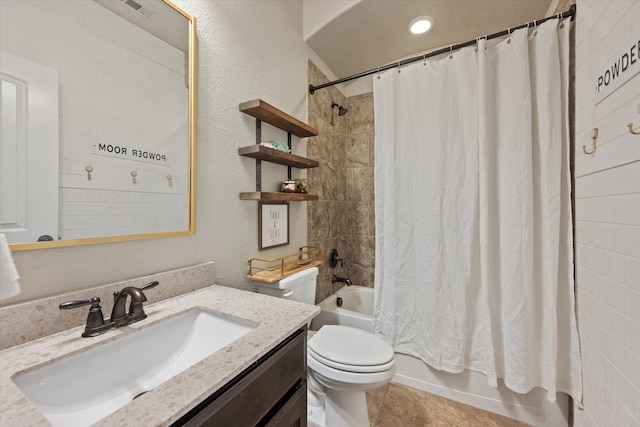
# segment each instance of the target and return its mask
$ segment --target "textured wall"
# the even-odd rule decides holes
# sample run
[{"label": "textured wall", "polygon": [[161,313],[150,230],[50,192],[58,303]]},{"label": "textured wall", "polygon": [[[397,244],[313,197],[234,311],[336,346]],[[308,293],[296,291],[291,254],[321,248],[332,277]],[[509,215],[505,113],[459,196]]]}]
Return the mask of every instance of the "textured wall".
[{"label": "textured wall", "polygon": [[[290,1],[222,1],[176,0],[176,4],[197,18],[198,31],[196,209],[196,235],[189,236],[52,249],[14,252],[14,258],[21,277],[22,294],[2,304],[8,304],[160,272],[213,260],[216,264],[217,284],[250,289],[254,285],[245,279],[247,260],[254,256],[273,257],[294,252],[307,241],[306,203],[291,203],[290,217],[291,245],[265,251],[257,251],[257,202],[239,201],[239,193],[255,189],[255,161],[238,156],[237,148],[255,143],[255,119],[238,112],[238,103],[259,98],[306,122],[307,111],[307,47],[302,38],[302,3]],[[274,187],[286,174],[286,168],[278,165],[263,165],[265,185]],[[263,129],[264,138],[286,138],[286,134],[265,125]],[[306,142],[293,139],[296,154],[306,155]]]},{"label": "textured wall", "polygon": [[554,13],[561,13],[566,11],[569,10],[569,9],[571,5],[576,3],[576,0],[559,0],[558,4]]}]

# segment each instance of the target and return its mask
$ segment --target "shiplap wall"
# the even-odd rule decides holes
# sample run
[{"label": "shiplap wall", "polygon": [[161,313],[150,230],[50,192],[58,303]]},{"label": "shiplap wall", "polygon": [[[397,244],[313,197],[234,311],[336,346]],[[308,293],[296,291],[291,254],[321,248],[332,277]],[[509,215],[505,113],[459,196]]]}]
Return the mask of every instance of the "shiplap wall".
[{"label": "shiplap wall", "polygon": [[[185,53],[133,25],[94,2],[55,2],[30,0],[2,4],[2,49],[20,56],[55,68],[59,75],[59,153],[59,236],[64,239],[71,239],[185,230],[188,226],[188,91],[185,78]],[[167,159],[151,160],[144,153],[164,155]],[[126,148],[126,155],[117,156],[113,147]],[[86,166],[92,166],[91,181],[85,170]],[[135,184],[131,174],[133,170],[137,174]],[[143,156],[132,156],[134,150]]]},{"label": "shiplap wall", "polygon": [[[626,124],[633,121],[640,130],[640,73],[597,105],[596,84],[598,78],[616,59],[636,45],[634,52],[640,58],[640,0],[578,0],[576,30],[576,129],[575,162],[576,276],[578,317],[583,357],[584,410],[576,409],[574,426],[640,426],[640,136],[630,134]],[[599,129],[596,152],[592,155],[583,154],[582,145],[591,150],[591,132],[594,127]],[[640,69],[640,62],[634,66]]]}]

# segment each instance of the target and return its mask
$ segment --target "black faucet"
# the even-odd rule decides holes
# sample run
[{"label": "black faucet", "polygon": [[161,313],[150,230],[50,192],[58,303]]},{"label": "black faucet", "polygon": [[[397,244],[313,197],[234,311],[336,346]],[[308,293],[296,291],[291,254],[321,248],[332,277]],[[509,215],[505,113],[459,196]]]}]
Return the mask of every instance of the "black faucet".
[{"label": "black faucet", "polygon": [[[142,291],[152,288],[158,285],[158,280],[147,284],[140,288],[128,286],[119,291],[114,293],[114,303],[110,320],[105,321],[101,309],[100,302],[100,298],[93,298],[89,300],[71,301],[60,304],[59,309],[71,309],[87,305],[91,305],[83,337],[90,337],[99,335],[111,329],[123,326],[145,319],[147,316],[143,308],[143,302],[148,301],[145,295]],[[128,314],[126,311],[126,301],[128,295],[131,299]]]},{"label": "black faucet", "polygon": [[[140,288],[133,287],[129,286],[124,288],[120,291],[113,294],[114,299],[114,303],[110,320],[113,322],[116,327],[127,325],[145,319],[147,316],[143,308],[143,302],[148,301],[145,295],[142,291],[152,288],[158,285],[158,280],[147,284]],[[127,296],[130,296],[131,300],[128,313],[125,310]]]},{"label": "black faucet", "polygon": [[[116,327],[123,326],[146,318],[142,305],[143,302],[148,301],[145,295],[139,288],[133,287],[126,287],[121,290],[113,293],[114,303],[110,319]],[[131,300],[128,314],[126,311],[126,302],[127,296],[130,296]]]},{"label": "black faucet", "polygon": [[338,282],[340,283],[344,283],[348,286],[351,286],[352,284],[351,280],[349,278],[345,278],[339,277],[334,274],[333,276],[332,274],[332,283],[336,284],[334,283]]}]

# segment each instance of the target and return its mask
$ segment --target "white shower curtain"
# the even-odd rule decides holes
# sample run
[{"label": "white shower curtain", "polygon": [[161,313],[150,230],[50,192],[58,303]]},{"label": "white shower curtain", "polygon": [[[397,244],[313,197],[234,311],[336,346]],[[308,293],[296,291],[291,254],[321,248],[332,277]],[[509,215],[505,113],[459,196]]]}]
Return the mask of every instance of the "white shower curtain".
[{"label": "white shower curtain", "polygon": [[582,397],[581,359],[574,303],[573,254],[570,190],[568,112],[568,69],[569,25],[550,20],[538,27],[535,35],[519,29],[495,46],[488,46],[485,40],[441,60],[421,62],[374,77],[376,261],[375,280],[375,332],[391,343],[396,351],[418,357],[434,368],[455,373],[467,369],[484,373],[494,387],[501,378],[511,390],[524,394],[536,386],[548,390],[548,400],[555,401],[557,391],[569,394],[581,405]]}]

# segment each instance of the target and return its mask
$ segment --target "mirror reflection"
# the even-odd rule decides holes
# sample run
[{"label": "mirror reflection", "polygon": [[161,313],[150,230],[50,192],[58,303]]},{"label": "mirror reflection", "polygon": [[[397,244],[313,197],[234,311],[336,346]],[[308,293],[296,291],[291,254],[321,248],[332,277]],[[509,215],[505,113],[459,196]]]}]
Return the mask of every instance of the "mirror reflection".
[{"label": "mirror reflection", "polygon": [[193,232],[192,162],[194,146],[194,60],[195,20],[167,1],[157,0],[1,0],[0,5],[0,134],[0,230],[16,250],[186,234]]}]

